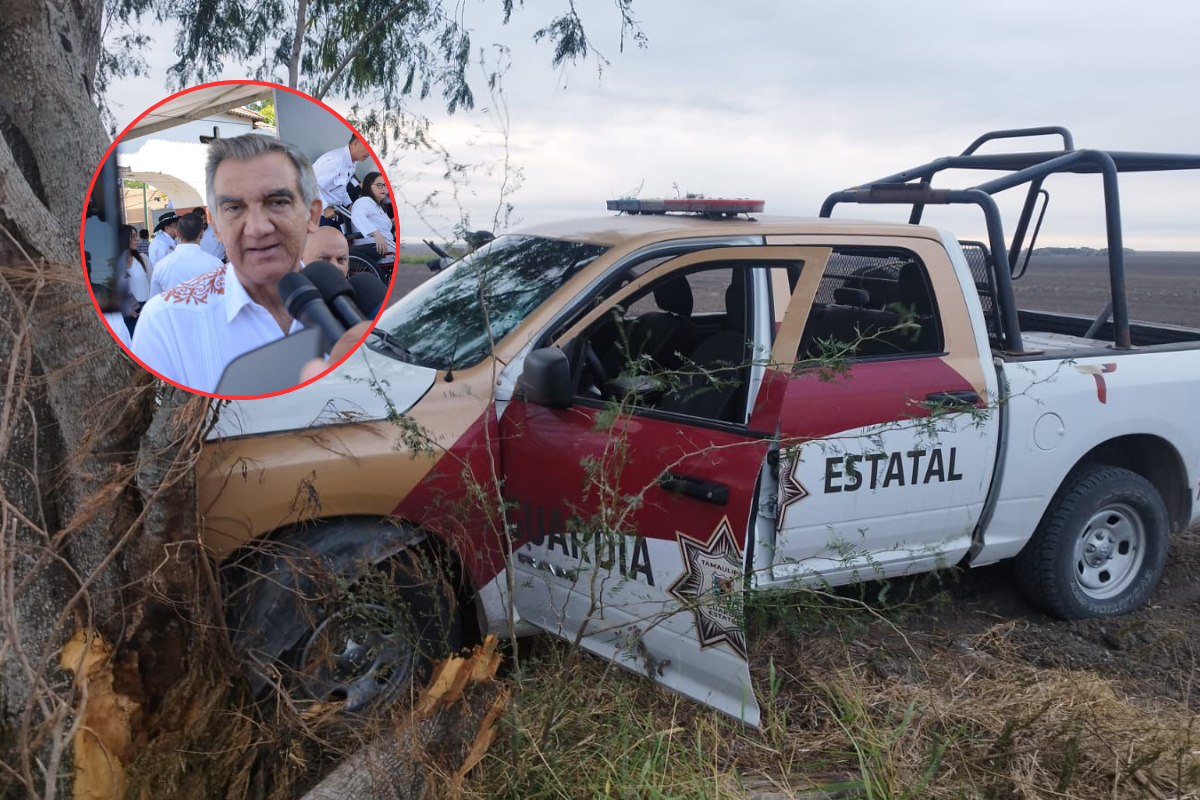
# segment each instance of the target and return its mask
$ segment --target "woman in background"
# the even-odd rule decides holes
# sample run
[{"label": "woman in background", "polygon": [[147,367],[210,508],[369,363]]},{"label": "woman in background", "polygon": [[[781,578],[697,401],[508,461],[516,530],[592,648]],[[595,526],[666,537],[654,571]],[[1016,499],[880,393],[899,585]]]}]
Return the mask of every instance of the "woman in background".
[{"label": "woman in background", "polygon": [[380,172],[371,172],[363,179],[361,196],[351,205],[351,218],[353,227],[360,237],[351,243],[354,249],[379,261],[391,260],[388,256],[395,253],[395,238],[392,231],[392,221],[383,209],[383,205],[390,200],[387,185]]},{"label": "woman in background", "polygon": [[149,271],[146,260],[138,249],[139,236],[136,227],[124,223],[120,227],[118,240],[127,242],[126,251],[122,253],[118,263],[124,262],[128,291],[130,297],[129,310],[123,317],[131,336],[141,307],[149,298]]}]

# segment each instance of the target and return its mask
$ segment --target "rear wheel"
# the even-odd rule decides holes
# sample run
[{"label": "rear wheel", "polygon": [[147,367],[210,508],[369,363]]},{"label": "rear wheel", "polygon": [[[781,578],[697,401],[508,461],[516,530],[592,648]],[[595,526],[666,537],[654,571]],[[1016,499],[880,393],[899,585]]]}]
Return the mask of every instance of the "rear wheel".
[{"label": "rear wheel", "polygon": [[1048,613],[1063,618],[1087,618],[1125,614],[1141,606],[1153,592],[1164,568],[1169,534],[1169,519],[1166,505],[1156,488],[1145,477],[1124,468],[1090,464],[1073,472],[1055,496],[1040,525],[1015,562],[1018,585],[1032,603]]}]

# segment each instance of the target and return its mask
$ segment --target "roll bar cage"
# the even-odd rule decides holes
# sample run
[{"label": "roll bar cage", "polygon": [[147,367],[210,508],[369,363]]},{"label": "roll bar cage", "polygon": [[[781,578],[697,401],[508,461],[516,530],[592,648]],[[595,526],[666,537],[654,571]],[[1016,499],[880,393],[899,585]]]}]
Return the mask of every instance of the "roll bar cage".
[{"label": "roll bar cage", "polygon": [[[919,224],[926,205],[971,204],[979,206],[985,216],[1001,325],[1001,344],[1006,351],[1023,352],[1023,348],[1012,282],[1018,259],[1045,179],[1054,173],[1101,174],[1103,182],[1112,303],[1093,327],[1093,332],[1112,314],[1116,349],[1132,349],[1129,323],[1118,177],[1121,172],[1200,170],[1200,155],[1168,154],[1075,149],[1072,133],[1062,126],[1047,126],[993,131],[979,137],[959,155],[946,157],[829,195],[821,206],[820,217],[829,217],[837,204],[912,204],[909,224]],[[978,149],[987,142],[1057,134],[1062,140],[1062,149],[1054,151],[978,154]],[[1000,213],[993,195],[1028,183],[1028,191],[1011,243],[1006,245]],[[931,184],[936,173],[951,169],[999,170],[1010,174],[964,189],[935,189]]]}]

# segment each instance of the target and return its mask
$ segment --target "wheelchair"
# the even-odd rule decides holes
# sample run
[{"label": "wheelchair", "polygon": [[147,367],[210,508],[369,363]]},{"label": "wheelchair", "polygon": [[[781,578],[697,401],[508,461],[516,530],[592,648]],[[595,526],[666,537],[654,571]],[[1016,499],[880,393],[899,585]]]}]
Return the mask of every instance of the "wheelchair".
[{"label": "wheelchair", "polygon": [[348,275],[352,276],[356,274],[367,273],[373,274],[377,277],[386,285],[390,283],[394,266],[394,254],[390,253],[381,257],[377,253],[374,244],[350,247]]},{"label": "wheelchair", "polygon": [[[395,263],[395,252],[380,257],[373,244],[351,245],[349,249],[349,257],[348,276],[363,273],[375,274],[386,286],[390,283]],[[349,209],[335,205],[337,223],[349,243],[362,237],[358,233],[353,226]]]}]

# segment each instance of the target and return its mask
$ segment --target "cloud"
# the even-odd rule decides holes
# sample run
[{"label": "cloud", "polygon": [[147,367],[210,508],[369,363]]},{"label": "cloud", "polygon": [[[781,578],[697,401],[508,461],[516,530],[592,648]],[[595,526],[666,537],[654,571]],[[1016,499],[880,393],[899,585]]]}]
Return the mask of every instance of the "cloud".
[{"label": "cloud", "polygon": [[[509,27],[500,26],[498,6],[490,3],[461,7],[478,47],[497,40],[511,47],[512,67],[502,80],[510,119],[509,157],[523,170],[523,184],[511,200],[526,223],[603,213],[603,200],[641,188],[643,196],[669,196],[680,190],[766,199],[768,212],[813,216],[828,193],[960,150],[983,130],[1058,123],[1073,128],[1079,146],[1184,152],[1195,149],[1200,120],[1195,77],[1200,71],[1200,50],[1193,41],[1200,24],[1200,6],[1148,0],[1136,5],[1103,1],[903,4],[880,2],[802,3],[699,0],[639,0],[634,6],[649,40],[648,49],[619,48],[616,14],[607,3],[581,4],[590,37],[610,62],[598,76],[595,60],[571,69],[552,70],[548,44],[531,42],[532,32],[565,6],[562,0],[531,0],[518,8]],[[1123,177],[1128,244],[1137,248],[1200,246],[1193,195],[1200,186],[1200,175]],[[481,79],[478,110],[447,117],[435,101],[414,106],[435,120],[435,133],[461,159],[480,165],[459,198],[476,227],[493,217],[502,176],[495,168],[504,151]],[[1104,244],[1097,179],[1066,177],[1047,182],[1054,196],[1042,243]],[[407,153],[390,173],[409,199],[451,194],[439,166]],[[164,30],[147,56],[161,75],[169,63],[171,35]],[[937,214],[971,235],[982,235],[977,212]],[[419,238],[429,232],[410,209],[402,217],[404,238]],[[148,100],[155,94],[145,79],[137,91]],[[977,176],[957,175],[962,186]]]}]

